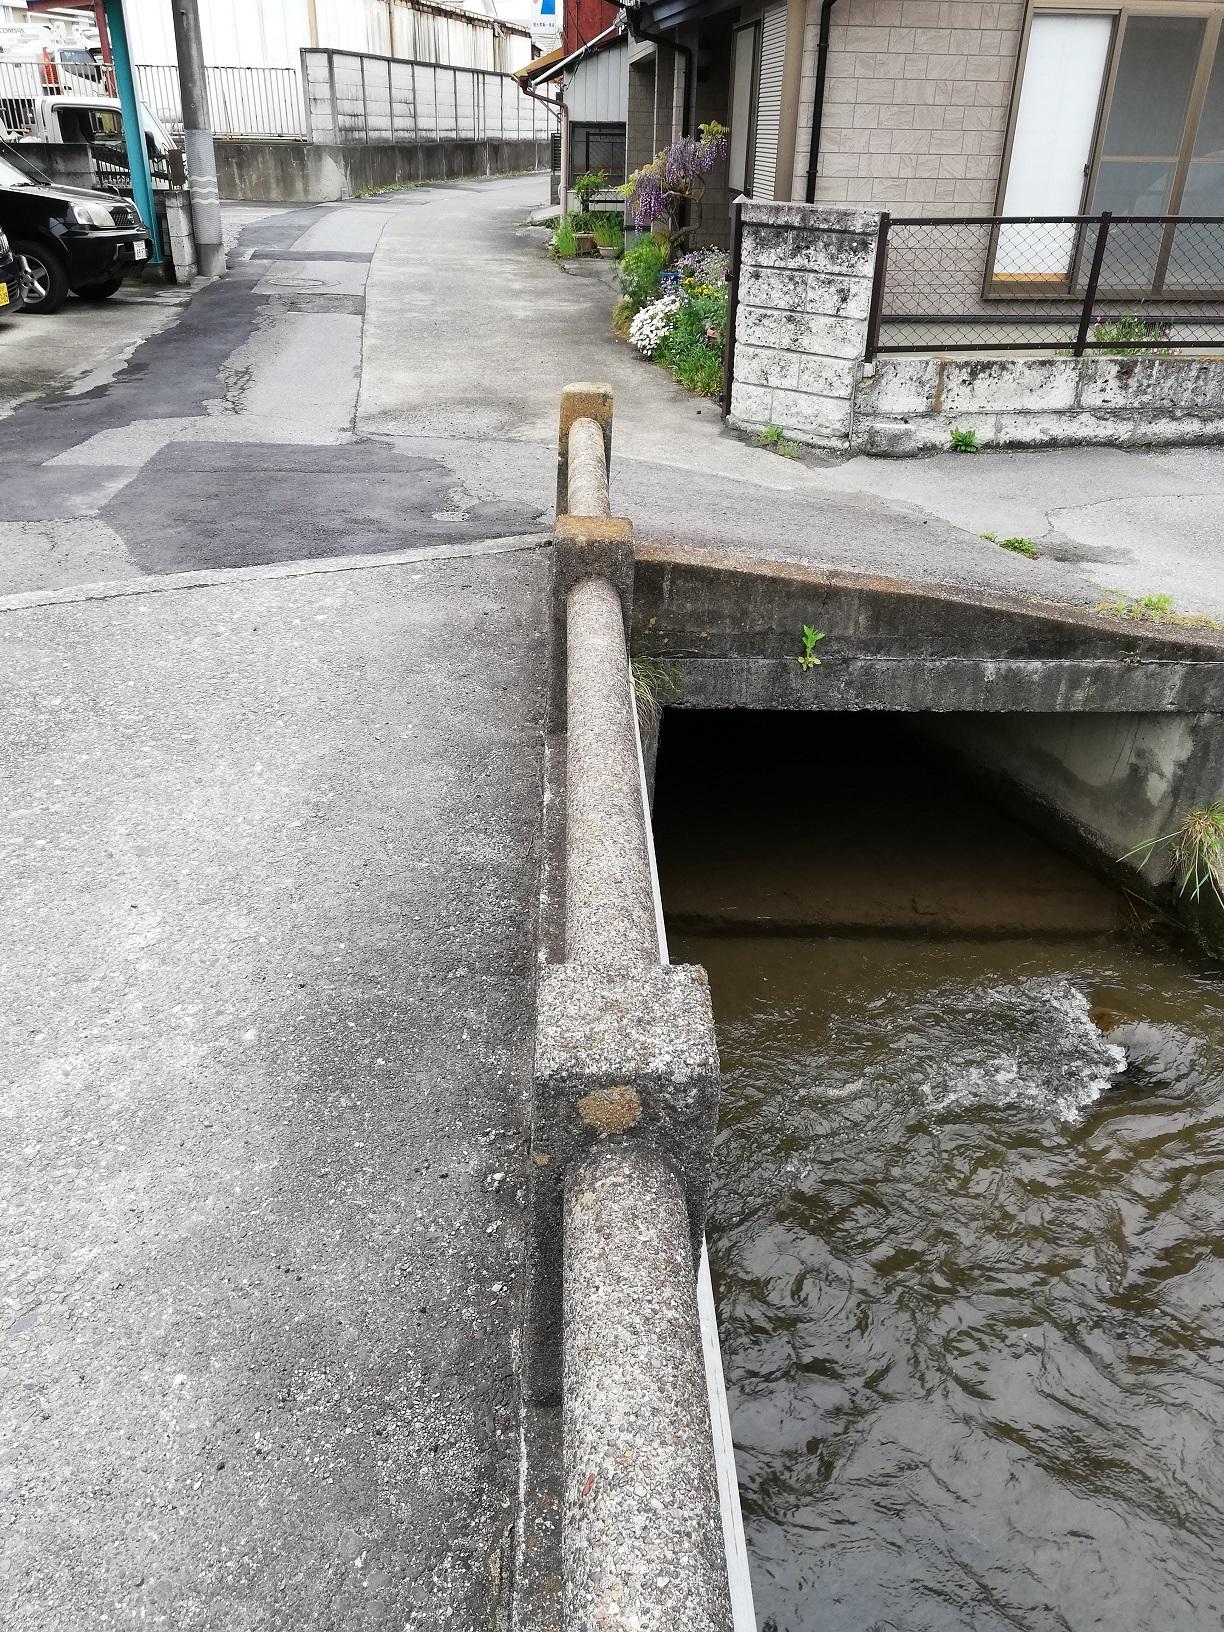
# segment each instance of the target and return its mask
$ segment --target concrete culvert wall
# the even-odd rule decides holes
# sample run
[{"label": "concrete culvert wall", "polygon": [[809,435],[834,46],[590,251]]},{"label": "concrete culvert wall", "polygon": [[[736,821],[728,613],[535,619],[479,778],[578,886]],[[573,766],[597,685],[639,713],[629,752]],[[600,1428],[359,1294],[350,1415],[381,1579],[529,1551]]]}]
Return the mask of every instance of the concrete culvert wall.
[{"label": "concrete culvert wall", "polygon": [[[1221,939],[1216,915],[1205,897],[1197,913],[1172,885],[1170,850],[1162,847],[1145,868],[1119,857],[1178,826],[1192,807],[1213,802],[1224,792],[1224,640],[1220,631],[1140,624],[1053,605],[823,572],[786,563],[742,562],[668,547],[640,550],[634,607],[633,648],[666,667],[675,680],[666,702],[680,708],[815,711],[883,710],[921,719],[923,731],[1011,789],[1099,864],[1160,905],[1197,923],[1211,941]],[[820,628],[819,666],[805,670],[798,662],[804,623]]]}]

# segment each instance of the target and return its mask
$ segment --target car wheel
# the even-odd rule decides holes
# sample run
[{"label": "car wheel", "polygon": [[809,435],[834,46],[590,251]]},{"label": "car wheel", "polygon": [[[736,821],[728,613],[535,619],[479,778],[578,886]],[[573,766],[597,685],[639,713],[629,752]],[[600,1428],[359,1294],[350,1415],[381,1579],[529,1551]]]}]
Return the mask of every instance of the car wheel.
[{"label": "car wheel", "polygon": [[91,302],[99,302],[110,298],[121,288],[124,280],[120,277],[78,287],[73,291],[80,299]]},{"label": "car wheel", "polygon": [[59,311],[65,303],[69,290],[67,275],[63,262],[56,254],[31,241],[16,241],[13,245],[16,254],[24,263],[24,311],[38,315],[48,315]]}]

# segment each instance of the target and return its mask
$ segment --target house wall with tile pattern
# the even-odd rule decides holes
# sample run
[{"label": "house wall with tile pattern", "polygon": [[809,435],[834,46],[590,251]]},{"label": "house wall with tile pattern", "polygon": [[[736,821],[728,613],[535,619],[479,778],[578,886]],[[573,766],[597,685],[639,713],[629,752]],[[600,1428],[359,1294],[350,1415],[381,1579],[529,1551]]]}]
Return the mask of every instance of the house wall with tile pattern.
[{"label": "house wall with tile pattern", "polygon": [[[839,0],[833,9],[816,201],[874,207],[911,215],[988,212],[994,210],[1025,8],[1024,0]],[[804,198],[815,89],[820,0],[808,0],[793,198]]]}]

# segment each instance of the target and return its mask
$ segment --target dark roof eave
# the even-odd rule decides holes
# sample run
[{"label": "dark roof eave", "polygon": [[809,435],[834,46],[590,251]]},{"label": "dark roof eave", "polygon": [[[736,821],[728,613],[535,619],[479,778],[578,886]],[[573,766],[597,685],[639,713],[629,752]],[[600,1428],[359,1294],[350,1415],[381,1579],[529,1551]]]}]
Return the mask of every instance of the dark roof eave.
[{"label": "dark roof eave", "polygon": [[739,9],[743,0],[655,0],[634,9],[636,19],[650,33],[665,32],[685,24]]}]

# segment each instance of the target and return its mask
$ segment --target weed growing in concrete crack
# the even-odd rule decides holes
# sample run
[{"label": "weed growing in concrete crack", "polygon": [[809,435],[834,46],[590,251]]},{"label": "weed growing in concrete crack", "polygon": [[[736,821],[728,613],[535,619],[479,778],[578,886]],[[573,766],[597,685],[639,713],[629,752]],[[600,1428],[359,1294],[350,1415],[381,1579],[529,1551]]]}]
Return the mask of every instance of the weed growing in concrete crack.
[{"label": "weed growing in concrete crack", "polygon": [[1221,629],[1224,623],[1202,614],[1181,613],[1175,610],[1173,596],[1166,594],[1151,594],[1135,598],[1128,597],[1118,591],[1112,591],[1113,599],[1100,602],[1095,609],[1098,613],[1136,621],[1194,628]]},{"label": "weed growing in concrete crack", "polygon": [[820,666],[821,660],[815,656],[814,649],[817,643],[825,638],[824,632],[816,630],[813,626],[804,625],[802,629],[803,652],[797,659],[799,666],[806,671],[816,666]]},{"label": "weed growing in concrete crack", "polygon": [[786,458],[798,458],[801,451],[797,445],[786,439],[783,429],[775,424],[768,424],[757,436],[757,446],[776,452]]},{"label": "weed growing in concrete crack", "polygon": [[980,537],[985,541],[997,544],[1001,547],[1015,553],[1021,554],[1031,559],[1037,558],[1039,553],[1031,540],[1023,537],[1012,537],[1001,539],[995,531],[981,533]]},{"label": "weed growing in concrete crack", "polygon": [[630,669],[640,730],[645,734],[657,728],[666,698],[679,693],[680,679],[678,671],[658,659],[642,656],[631,656]]},{"label": "weed growing in concrete crack", "polygon": [[976,431],[953,428],[950,433],[950,445],[951,451],[959,453],[974,453],[980,451]]},{"label": "weed growing in concrete crack", "polygon": [[1179,885],[1179,892],[1197,902],[1206,887],[1224,907],[1224,795],[1211,804],[1192,808],[1179,828],[1135,847],[1118,859],[1123,862],[1140,855],[1139,867],[1146,866],[1155,852],[1163,846],[1173,846],[1173,862]]}]

